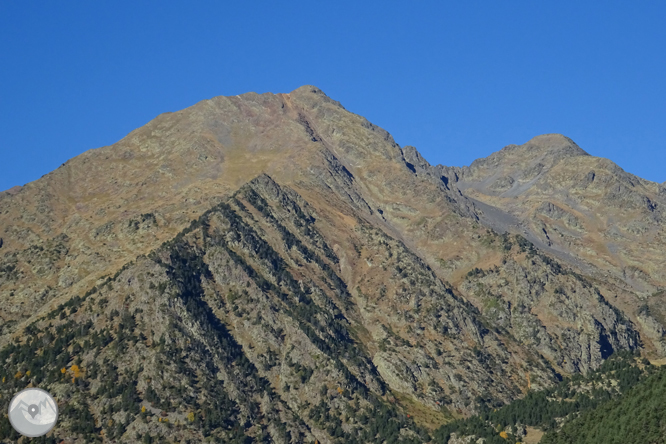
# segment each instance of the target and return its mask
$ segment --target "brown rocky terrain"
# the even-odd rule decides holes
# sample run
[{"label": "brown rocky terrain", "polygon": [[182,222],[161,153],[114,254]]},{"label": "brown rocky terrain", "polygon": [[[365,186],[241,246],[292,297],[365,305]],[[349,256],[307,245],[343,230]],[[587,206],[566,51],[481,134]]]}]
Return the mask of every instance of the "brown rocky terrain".
[{"label": "brown rocky terrain", "polygon": [[[592,157],[561,135],[540,136],[519,147],[513,145],[463,168],[429,165],[413,147],[400,148],[386,131],[350,112],[316,88],[308,85],[287,94],[250,94],[206,100],[184,110],[161,115],[113,145],[85,152],[37,181],[0,193],[0,346],[5,360],[3,401],[15,388],[41,383],[57,394],[66,410],[58,437],[80,442],[96,440],[129,442],[147,435],[184,442],[251,439],[281,442],[381,442],[384,438],[422,443],[427,430],[486,405],[499,406],[520,397],[529,389],[551,386],[562,375],[593,371],[614,351],[639,349],[652,358],[665,356],[664,211],[666,188],[628,174],[608,160]],[[77,422],[82,408],[91,415],[92,431]],[[36,369],[36,356],[53,357]],[[119,381],[120,393],[109,387],[109,380]]]},{"label": "brown rocky terrain", "polygon": [[645,348],[659,356],[663,356],[664,294],[666,279],[664,272],[664,209],[666,205],[666,190],[663,186],[629,174],[607,159],[590,156],[569,139],[560,135],[553,134],[536,137],[522,146],[510,145],[486,158],[475,161],[470,167],[455,168],[423,166],[432,176],[439,177],[473,201],[481,222],[493,229],[518,233],[535,244],[540,251],[546,252],[584,275],[641,330]]}]

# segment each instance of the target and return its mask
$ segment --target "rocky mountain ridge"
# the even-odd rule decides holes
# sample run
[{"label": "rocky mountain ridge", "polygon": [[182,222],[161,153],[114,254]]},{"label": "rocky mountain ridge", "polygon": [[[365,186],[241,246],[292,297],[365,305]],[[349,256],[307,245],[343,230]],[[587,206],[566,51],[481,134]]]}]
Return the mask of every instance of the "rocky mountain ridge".
[{"label": "rocky mountain ridge", "polygon": [[[630,175],[609,161],[588,155],[566,136],[542,135],[521,146],[512,145],[467,167],[432,166],[412,147],[400,148],[386,131],[350,112],[315,87],[306,86],[287,94],[250,94],[206,100],[180,112],[163,114],[116,144],[82,154],[36,182],[0,193],[0,345],[6,361],[5,377],[14,385],[47,383],[78,413],[84,396],[96,425],[84,435],[72,421],[62,429],[79,439],[130,440],[138,435],[163,436],[177,419],[179,440],[263,438],[277,442],[351,442],[359,436],[367,442],[383,437],[423,443],[428,430],[484,406],[500,406],[523,396],[527,390],[549,387],[563,375],[593,371],[616,350],[641,350],[649,357],[664,356],[664,264],[663,186]],[[117,406],[99,370],[101,363],[129,390]],[[34,362],[20,351],[57,356],[35,380]],[[219,396],[229,421],[219,421],[203,400]],[[169,426],[148,421],[155,408],[165,413]],[[61,378],[82,367],[76,388]],[[38,341],[61,337],[57,351]],[[34,332],[35,340],[25,340],[26,329]],[[385,421],[400,426],[383,429]]]},{"label": "rocky mountain ridge", "polygon": [[663,270],[664,216],[666,192],[662,185],[644,180],[625,172],[609,160],[590,156],[569,139],[560,135],[544,135],[535,138],[521,146],[511,145],[486,158],[475,161],[470,167],[457,168],[423,165],[474,202],[480,220],[495,230],[519,233],[537,246],[592,278],[604,294],[613,295],[613,303],[642,327],[650,347],[660,355],[664,353],[663,332],[657,324],[663,325],[664,319],[662,295],[666,284]]}]

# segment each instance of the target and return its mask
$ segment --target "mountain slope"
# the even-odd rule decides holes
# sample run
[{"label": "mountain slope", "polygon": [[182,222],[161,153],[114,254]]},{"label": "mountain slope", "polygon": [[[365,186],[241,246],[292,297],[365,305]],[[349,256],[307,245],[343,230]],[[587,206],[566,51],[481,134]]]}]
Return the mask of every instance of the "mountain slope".
[{"label": "mountain slope", "polygon": [[560,430],[546,434],[542,440],[543,444],[570,444],[582,442],[591,444],[602,443],[648,443],[661,444],[666,442],[666,423],[664,419],[666,412],[666,368],[663,367],[626,393],[622,398],[616,399],[593,410],[586,412],[563,426]]},{"label": "mountain slope", "polygon": [[[147,256],[140,257],[90,294],[54,311],[29,327],[30,339],[4,348],[2,357],[7,363],[0,376],[11,382],[5,392],[30,381],[50,389],[63,403],[64,416],[55,436],[76,436],[84,427],[74,415],[84,405],[95,419],[95,428],[79,435],[84,441],[100,436],[121,440],[144,434],[199,439],[209,436],[224,440],[243,435],[280,442],[361,442],[378,439],[373,435],[401,437],[402,442],[421,442],[420,431],[393,403],[396,395],[408,395],[446,418],[448,408],[473,408],[473,398],[481,395],[506,403],[522,393],[523,367],[532,373],[534,380],[547,384],[555,376],[536,354],[520,350],[513,341],[486,329],[478,310],[458,297],[398,241],[359,222],[357,240],[371,236],[387,256],[383,268],[399,268],[416,281],[417,292],[409,295],[398,287],[380,295],[384,304],[356,289],[354,296],[334,270],[340,259],[319,232],[312,208],[297,194],[263,175],[241,188],[233,197],[208,211],[189,228]],[[141,406],[161,412],[167,423],[146,422]],[[393,421],[401,427],[380,431]],[[368,239],[363,249],[373,245]]]},{"label": "mountain slope", "polygon": [[[580,418],[592,415],[599,416],[595,411],[607,411],[609,407],[631,398],[639,387],[648,387],[654,383],[654,374],[660,371],[645,359],[641,359],[629,352],[621,352],[613,355],[598,369],[584,376],[579,374],[565,379],[549,389],[538,391],[531,391],[522,399],[498,409],[485,409],[477,416],[455,421],[439,428],[433,435],[434,442],[442,443],[475,442],[480,438],[489,444],[535,442],[532,434],[539,429],[547,431],[545,442],[554,437],[564,435],[564,429],[571,443],[587,442],[584,431],[570,432],[581,424]],[[618,442],[636,438],[624,433],[618,433],[618,428],[626,428],[628,421],[637,429],[645,424],[635,415],[630,421],[624,420],[624,424],[620,427],[605,425],[596,430],[615,430],[610,433],[605,433],[605,439],[597,442],[611,442],[613,437]],[[598,426],[601,421],[594,424],[589,424],[586,430],[590,430]]]},{"label": "mountain slope", "polygon": [[[402,160],[402,153],[389,134],[343,108],[314,87],[303,87],[289,94],[247,94],[235,97],[217,97],[176,113],[162,115],[114,145],[87,152],[65,163],[61,168],[22,188],[0,194],[0,229],[7,272],[2,278],[2,298],[7,301],[0,313],[5,321],[20,321],[33,314],[58,293],[72,295],[91,287],[103,275],[176,235],[193,219],[263,171],[281,183],[291,185],[305,196],[315,194],[312,200],[331,200],[331,195],[381,221],[376,209],[381,202],[373,202],[369,187],[390,195],[405,193],[404,199],[420,196],[422,190],[431,199],[442,199],[435,189],[429,192],[412,185],[412,193],[400,188],[412,174]],[[47,249],[56,251],[47,257],[28,248],[50,242],[59,244]],[[366,176],[374,179],[372,184],[365,181]]]},{"label": "mountain slope", "polygon": [[[613,352],[630,349],[662,356],[663,319],[659,275],[639,280],[602,260],[600,246],[587,238],[606,235],[589,214],[566,212],[563,201],[592,207],[600,198],[616,202],[597,217],[618,217],[618,226],[634,222],[619,218],[626,203],[613,201],[615,181],[632,180],[632,191],[621,195],[637,205],[644,192],[654,209],[622,213],[652,223],[654,249],[641,259],[640,269],[655,270],[664,258],[658,250],[662,228],[658,185],[595,166],[597,184],[579,189],[569,185],[589,162],[606,166],[560,135],[541,136],[522,146],[511,146],[466,168],[430,166],[413,147],[400,148],[386,132],[347,110],[313,86],[286,93],[213,98],[176,113],[164,114],[112,146],[86,152],[36,182],[0,194],[0,347],[6,383],[2,399],[26,384],[39,384],[56,393],[65,413],[58,437],[79,436],[80,442],[170,435],[197,443],[202,439],[289,442],[381,442],[385,439],[425,443],[427,430],[484,408],[505,405],[534,389],[550,388],[562,375],[595,371]],[[581,228],[581,244],[549,241],[537,232],[542,220],[548,237],[555,227]]]},{"label": "mountain slope", "polygon": [[[571,147],[574,153],[561,158],[551,149],[550,159],[554,162],[551,167],[545,161],[541,172],[532,179],[529,187],[517,185],[526,180],[531,168],[526,165],[507,171],[507,177],[516,176],[517,182],[508,190],[497,193],[480,187],[478,182],[464,174],[463,182],[467,188],[467,195],[504,210],[518,217],[524,230],[550,249],[572,258],[569,262],[581,264],[580,269],[597,280],[602,292],[613,296],[614,303],[642,328],[647,343],[660,355],[664,354],[663,330],[659,325],[665,322],[662,291],[666,286],[664,265],[666,191],[663,187],[627,173],[610,161],[581,154],[569,141],[560,141],[560,147]],[[533,144],[546,144],[541,138],[537,138],[523,146],[529,148]],[[521,158],[534,162],[538,157],[531,152]],[[481,175],[480,168],[472,164],[469,170]],[[517,165],[507,157],[504,165]],[[544,136],[551,139],[557,136]]]},{"label": "mountain slope", "polygon": [[[640,329],[645,348],[653,355],[663,356],[666,349],[663,326],[666,321],[664,299],[666,284],[664,272],[666,237],[664,213],[666,206],[666,190],[662,185],[647,181],[627,173],[609,160],[590,156],[568,138],[555,134],[537,137],[520,146],[511,145],[484,159],[477,160],[468,167],[431,166],[422,158],[414,163],[419,165],[417,171],[435,181],[440,181],[470,200],[482,224],[496,231],[516,233],[526,238],[540,250],[556,258],[590,280],[603,296],[626,315]],[[473,252],[445,258],[452,273],[444,271],[443,277],[456,281],[456,272],[475,268],[478,260]],[[433,260],[437,260],[436,252],[432,251]]]}]

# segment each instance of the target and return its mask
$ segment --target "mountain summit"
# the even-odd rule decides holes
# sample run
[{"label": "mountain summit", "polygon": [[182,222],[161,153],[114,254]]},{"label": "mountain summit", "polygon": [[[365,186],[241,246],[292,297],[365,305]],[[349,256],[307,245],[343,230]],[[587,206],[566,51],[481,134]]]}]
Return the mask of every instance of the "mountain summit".
[{"label": "mountain summit", "polygon": [[547,172],[561,161],[579,156],[590,156],[570,139],[560,134],[546,134],[534,138],[522,145],[510,145],[484,159],[477,159],[468,167],[462,169],[464,178],[469,181],[477,181],[488,185],[489,190],[504,191],[519,186],[518,182],[526,182],[535,180],[542,174]]},{"label": "mountain summit", "polygon": [[149,440],[161,436],[181,442],[223,441],[228,442],[426,442],[431,431],[452,419],[507,404],[532,391],[552,386],[564,375],[593,373],[615,351],[637,351],[654,358],[666,355],[664,343],[664,187],[628,174],[607,160],[590,156],[564,135],[543,135],[519,146],[512,145],[467,167],[431,166],[414,147],[399,147],[388,132],[347,110],[316,87],[305,86],[286,94],[249,94],[205,100],[185,110],[163,114],[115,144],[83,153],[39,180],[0,195],[0,355],[3,360],[2,400],[26,384],[41,384],[64,401],[57,437],[77,436],[80,442]]}]

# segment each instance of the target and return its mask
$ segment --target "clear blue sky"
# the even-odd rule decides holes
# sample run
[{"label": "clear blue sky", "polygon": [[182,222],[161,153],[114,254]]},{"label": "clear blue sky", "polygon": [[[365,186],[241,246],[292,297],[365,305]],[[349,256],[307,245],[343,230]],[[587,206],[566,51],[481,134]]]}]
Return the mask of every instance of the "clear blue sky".
[{"label": "clear blue sky", "polygon": [[315,84],[346,107],[388,130],[400,145],[415,145],[432,164],[463,165],[512,143],[522,143],[540,133],[563,132],[593,155],[608,157],[628,171],[653,181],[666,182],[666,2],[660,1],[414,1],[318,1],[244,2],[92,1],[86,2],[0,1],[0,190],[33,181],[84,150],[112,144],[162,112],[178,110],[210,97],[248,92],[288,92],[304,84]]}]

